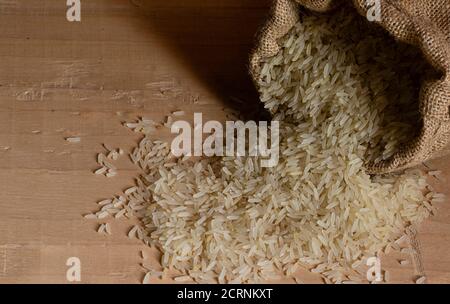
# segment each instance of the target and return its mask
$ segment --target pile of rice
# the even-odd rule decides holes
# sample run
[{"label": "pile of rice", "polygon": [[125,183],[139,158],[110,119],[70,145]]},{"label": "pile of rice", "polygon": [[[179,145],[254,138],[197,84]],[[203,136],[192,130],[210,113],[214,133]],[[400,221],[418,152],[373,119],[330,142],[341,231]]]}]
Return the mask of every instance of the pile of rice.
[{"label": "pile of rice", "polygon": [[151,132],[140,124],[138,130],[145,136],[130,156],[143,171],[135,186],[127,190],[124,196],[111,200],[106,209],[112,215],[123,214],[140,219],[139,236],[146,244],[157,246],[162,253],[161,264],[164,269],[174,269],[198,282],[236,283],[243,282],[260,282],[293,274],[300,265],[319,273],[330,282],[344,282],[366,257],[375,256],[404,233],[406,227],[421,221],[433,212],[432,201],[441,197],[429,191],[425,175],[418,169],[395,175],[370,177],[364,170],[364,161],[386,159],[417,130],[417,80],[426,69],[418,64],[413,69],[406,63],[418,58],[418,54],[407,47],[396,43],[386,43],[387,36],[378,30],[370,28],[354,14],[344,11],[334,16],[306,14],[282,41],[282,50],[263,64],[259,85],[261,100],[276,120],[280,121],[280,161],[275,168],[261,168],[258,157],[228,157],[197,159],[175,159],[171,156],[169,143],[154,140]]}]

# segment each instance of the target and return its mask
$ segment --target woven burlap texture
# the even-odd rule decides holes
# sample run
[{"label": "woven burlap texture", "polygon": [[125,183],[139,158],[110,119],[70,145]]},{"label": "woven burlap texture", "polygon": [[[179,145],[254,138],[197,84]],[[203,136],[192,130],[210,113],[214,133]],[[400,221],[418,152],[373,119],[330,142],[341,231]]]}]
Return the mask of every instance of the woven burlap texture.
[{"label": "woven burlap texture", "polygon": [[[450,0],[380,0],[381,6],[381,21],[377,22],[394,37],[398,40],[419,47],[431,65],[442,74],[441,78],[422,83],[420,94],[419,106],[422,119],[420,132],[416,138],[407,144],[389,159],[375,164],[373,163],[367,164],[367,172],[376,174],[391,172],[414,166],[431,158],[450,142]],[[318,12],[325,12],[339,6],[339,2],[352,0],[276,0],[273,9],[270,19],[260,33],[257,46],[251,57],[250,66],[250,71],[256,83],[258,78],[262,60],[276,55],[280,49],[277,40],[287,34],[299,19],[299,5]],[[373,0],[353,0],[353,5],[361,15],[366,16],[369,9],[374,7]]]}]

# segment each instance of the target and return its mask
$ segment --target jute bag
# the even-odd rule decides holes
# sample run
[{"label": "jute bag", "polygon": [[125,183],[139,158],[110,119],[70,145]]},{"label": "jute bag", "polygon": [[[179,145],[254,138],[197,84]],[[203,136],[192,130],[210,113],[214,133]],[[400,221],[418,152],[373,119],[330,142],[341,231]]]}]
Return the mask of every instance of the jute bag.
[{"label": "jute bag", "polygon": [[[412,141],[407,144],[389,159],[378,163],[367,163],[367,172],[376,174],[391,172],[416,165],[431,158],[443,149],[450,141],[450,0],[381,0],[381,19],[378,23],[394,37],[398,40],[419,47],[431,65],[443,76],[421,84],[419,107],[422,120],[419,135]],[[258,44],[251,57],[250,71],[254,80],[258,80],[261,60],[276,55],[280,49],[277,40],[285,35],[299,19],[299,5],[302,5],[308,9],[319,12],[324,12],[333,9],[339,9],[340,2],[349,0],[275,0],[271,18],[261,32]],[[374,7],[373,0],[351,0],[354,6],[361,15],[368,16],[368,11]]]}]

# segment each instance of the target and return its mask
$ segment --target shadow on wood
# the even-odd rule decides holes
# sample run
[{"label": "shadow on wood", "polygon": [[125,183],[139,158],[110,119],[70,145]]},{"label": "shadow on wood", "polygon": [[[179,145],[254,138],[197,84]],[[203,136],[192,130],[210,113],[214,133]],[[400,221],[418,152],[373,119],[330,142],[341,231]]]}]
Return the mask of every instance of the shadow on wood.
[{"label": "shadow on wood", "polygon": [[258,119],[261,112],[266,116],[259,101],[258,95],[248,72],[248,58],[255,41],[255,36],[258,30],[264,23],[268,15],[271,0],[228,0],[224,1],[186,0],[182,2],[171,0],[133,0],[133,4],[139,9],[140,13],[145,15],[145,22],[144,26],[148,26],[151,33],[157,33],[171,51],[193,70],[199,79],[212,89],[219,99],[241,112],[246,119]]}]

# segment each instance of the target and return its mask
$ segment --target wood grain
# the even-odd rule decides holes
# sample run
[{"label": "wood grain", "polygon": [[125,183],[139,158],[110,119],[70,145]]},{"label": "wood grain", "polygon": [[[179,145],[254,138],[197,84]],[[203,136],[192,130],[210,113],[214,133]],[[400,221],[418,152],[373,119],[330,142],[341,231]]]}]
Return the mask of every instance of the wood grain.
[{"label": "wood grain", "polygon": [[[201,112],[210,119],[225,118],[224,108],[236,108],[250,118],[260,104],[247,71],[247,59],[253,43],[255,33],[267,16],[270,0],[133,0],[98,0],[82,1],[82,22],[67,23],[65,0],[0,0],[0,133],[0,283],[66,283],[66,260],[74,255],[82,261],[82,283],[139,283],[143,278],[139,250],[148,250],[138,242],[128,239],[124,233],[133,224],[125,221],[112,223],[113,236],[107,237],[95,233],[97,223],[84,220],[81,215],[95,209],[97,201],[119,193],[132,183],[137,171],[128,159],[118,161],[119,176],[109,179],[93,175],[92,170],[96,168],[95,154],[102,151],[102,143],[129,150],[139,138],[120,124],[144,115],[161,121],[171,110],[182,109],[188,113]],[[450,283],[450,209],[445,202],[440,209],[438,215],[421,226],[419,237],[422,247],[425,270],[430,282]],[[383,260],[391,271],[392,281],[410,283],[414,275],[412,267],[399,266],[394,255]],[[430,166],[450,172],[450,157],[430,162]],[[78,144],[70,144],[64,139],[70,136],[79,136],[83,140]],[[304,282],[320,282],[317,276],[303,273]],[[447,181],[442,177],[438,189],[448,193]]]}]

